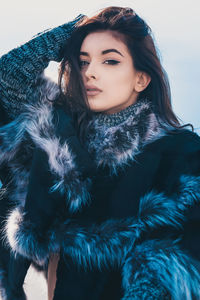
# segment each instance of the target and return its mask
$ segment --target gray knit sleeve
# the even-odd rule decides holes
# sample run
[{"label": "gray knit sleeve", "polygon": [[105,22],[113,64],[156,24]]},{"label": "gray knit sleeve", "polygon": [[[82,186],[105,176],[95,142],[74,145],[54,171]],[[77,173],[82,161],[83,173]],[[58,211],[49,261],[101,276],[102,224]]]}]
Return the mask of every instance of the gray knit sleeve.
[{"label": "gray knit sleeve", "polygon": [[0,58],[0,98],[1,104],[11,120],[15,118],[22,110],[23,104],[28,102],[33,104],[41,94],[40,94],[42,90],[41,85],[47,85],[48,79],[44,77],[43,73],[45,68],[47,67],[50,61],[54,61],[58,62],[61,61],[64,47],[66,46],[67,40],[70,36],[76,24],[84,15],[80,15],[72,21],[52,29],[50,29],[38,34],[25,44],[12,50]]}]

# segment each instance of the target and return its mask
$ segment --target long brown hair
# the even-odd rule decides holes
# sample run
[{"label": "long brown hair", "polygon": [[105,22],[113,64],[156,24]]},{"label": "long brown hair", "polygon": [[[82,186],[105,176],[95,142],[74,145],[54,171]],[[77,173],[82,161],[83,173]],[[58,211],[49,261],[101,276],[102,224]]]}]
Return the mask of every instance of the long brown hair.
[{"label": "long brown hair", "polygon": [[161,126],[166,128],[170,126],[177,129],[187,126],[191,126],[193,131],[193,126],[190,124],[181,125],[179,119],[172,110],[170,88],[167,74],[163,68],[160,61],[159,55],[154,43],[151,30],[144,20],[137,15],[131,8],[111,6],[103,9],[94,16],[90,18],[86,16],[76,24],[76,28],[67,42],[63,59],[60,66],[59,77],[59,85],[61,94],[60,101],[68,107],[74,114],[78,116],[78,129],[82,132],[79,125],[84,124],[84,117],[90,116],[90,111],[87,100],[86,93],[80,71],[79,60],[79,54],[82,42],[89,33],[98,31],[107,30],[117,31],[123,37],[123,41],[128,48],[132,57],[134,66],[136,70],[146,72],[151,78],[151,82],[143,92],[141,92],[137,101],[145,97],[149,99],[154,107],[156,113],[160,120]]}]

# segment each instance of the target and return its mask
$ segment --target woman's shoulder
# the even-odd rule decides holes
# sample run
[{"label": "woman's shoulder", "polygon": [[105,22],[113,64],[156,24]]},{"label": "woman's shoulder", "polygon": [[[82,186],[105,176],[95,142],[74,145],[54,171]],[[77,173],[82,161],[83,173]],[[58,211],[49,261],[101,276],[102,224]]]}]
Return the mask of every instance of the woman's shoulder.
[{"label": "woman's shoulder", "polygon": [[152,143],[147,146],[148,150],[161,152],[180,153],[190,153],[198,151],[200,151],[200,136],[196,133],[188,129],[183,128],[181,129],[175,129],[168,132],[158,139]]}]

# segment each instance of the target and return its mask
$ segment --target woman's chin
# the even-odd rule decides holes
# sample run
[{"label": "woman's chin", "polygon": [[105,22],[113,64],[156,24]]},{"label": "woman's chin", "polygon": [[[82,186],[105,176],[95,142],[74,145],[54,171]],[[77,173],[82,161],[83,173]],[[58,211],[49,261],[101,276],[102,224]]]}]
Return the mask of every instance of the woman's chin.
[{"label": "woman's chin", "polygon": [[100,106],[96,105],[93,103],[91,103],[93,102],[89,100],[88,102],[89,104],[90,110],[96,112],[101,112],[105,110],[105,107]]}]

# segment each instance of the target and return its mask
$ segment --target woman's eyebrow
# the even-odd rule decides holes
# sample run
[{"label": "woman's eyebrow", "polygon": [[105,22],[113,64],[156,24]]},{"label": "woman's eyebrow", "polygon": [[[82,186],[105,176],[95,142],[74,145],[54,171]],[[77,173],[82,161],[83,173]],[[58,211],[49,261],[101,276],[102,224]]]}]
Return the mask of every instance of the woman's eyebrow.
[{"label": "woman's eyebrow", "polygon": [[[108,53],[113,52],[117,53],[122,56],[124,56],[116,49],[107,49],[105,50],[104,50],[100,53],[103,55],[107,54]],[[86,56],[90,56],[89,55],[87,52],[80,52],[80,55]]]}]

